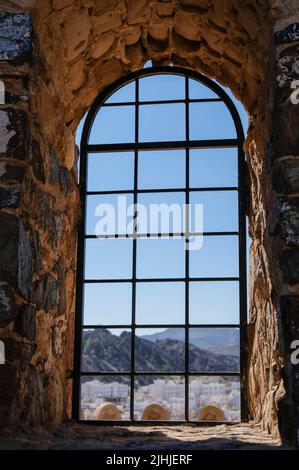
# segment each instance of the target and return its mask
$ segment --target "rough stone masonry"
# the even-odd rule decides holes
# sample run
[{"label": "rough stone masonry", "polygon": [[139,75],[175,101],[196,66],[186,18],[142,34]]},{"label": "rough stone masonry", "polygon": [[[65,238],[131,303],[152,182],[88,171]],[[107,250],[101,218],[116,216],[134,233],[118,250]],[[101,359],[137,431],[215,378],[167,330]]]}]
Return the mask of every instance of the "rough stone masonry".
[{"label": "rough stone masonry", "polygon": [[250,116],[250,125],[246,143],[251,244],[250,317],[249,322],[247,388],[248,405],[251,418],[275,437],[279,436],[287,443],[296,444],[299,423],[299,367],[290,363],[291,341],[299,338],[299,133],[299,106],[291,103],[292,83],[299,79],[299,3],[290,0],[97,0],[0,0],[0,79],[5,83],[5,103],[0,105],[0,336],[5,345],[7,363],[0,367],[0,426],[60,424],[70,417],[72,383],[69,372],[72,368],[76,263],[76,229],[80,211],[74,134],[79,121],[102,89],[127,73],[140,69],[149,58],[157,65],[172,63],[201,72],[229,87],[245,106]]}]

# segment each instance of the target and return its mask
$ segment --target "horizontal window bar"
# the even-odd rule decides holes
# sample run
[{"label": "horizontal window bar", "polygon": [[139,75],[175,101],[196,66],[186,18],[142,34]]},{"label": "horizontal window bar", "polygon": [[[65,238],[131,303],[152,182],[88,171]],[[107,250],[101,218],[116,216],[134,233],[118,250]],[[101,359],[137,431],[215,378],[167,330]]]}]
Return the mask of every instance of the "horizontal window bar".
[{"label": "horizontal window bar", "polygon": [[90,153],[106,152],[127,151],[150,150],[160,150],[183,149],[194,149],[217,148],[237,148],[239,143],[237,139],[218,139],[216,140],[203,140],[181,141],[150,142],[130,143],[108,144],[90,144],[86,145],[86,151]]},{"label": "horizontal window bar", "polygon": [[115,420],[111,421],[107,420],[83,420],[79,419],[78,423],[86,425],[99,426],[109,426],[114,425],[125,426],[132,425],[130,426],[136,425],[156,426],[160,425],[175,426],[190,423],[193,425],[200,427],[208,425],[209,426],[215,426],[224,424],[227,425],[236,425],[241,421],[211,421],[205,420],[199,421],[187,420],[185,419],[181,421],[177,420],[173,420],[165,421],[159,420],[145,421],[136,419],[128,420]]},{"label": "horizontal window bar", "polygon": [[95,191],[88,191],[85,193],[87,196],[96,195],[107,195],[128,194],[132,194],[163,193],[167,193],[178,192],[182,193],[193,192],[209,192],[228,191],[226,192],[233,191],[239,191],[240,187],[211,187],[207,188],[185,188],[155,189],[145,189],[129,190]]},{"label": "horizontal window bar", "polygon": [[128,106],[132,106],[139,105],[137,106],[150,105],[173,104],[196,103],[201,103],[218,102],[222,102],[224,101],[220,98],[204,98],[200,99],[180,99],[166,100],[138,101],[116,102],[111,103],[107,102],[102,104],[101,107],[111,107]]},{"label": "horizontal window bar", "polygon": [[102,325],[104,324],[98,325],[85,325],[81,328],[86,329],[129,329],[133,328],[144,329],[153,328],[168,328],[172,329],[179,328],[190,328],[188,329],[197,328],[203,328],[201,329],[209,328],[207,329],[216,328],[227,328],[225,329],[234,328],[240,328],[240,324],[189,324],[184,323],[180,324],[145,324],[147,325],[141,324],[117,325]]},{"label": "horizontal window bar", "polygon": [[240,277],[206,277],[208,278],[200,277],[182,277],[180,278],[144,278],[108,279],[84,279],[82,283],[122,283],[145,282],[185,282],[189,281],[200,282],[221,282],[234,281],[238,282]]},{"label": "horizontal window bar", "polygon": [[194,232],[186,233],[182,232],[180,233],[145,233],[125,234],[118,234],[96,235],[85,235],[84,239],[117,239],[128,238],[132,239],[153,238],[164,238],[168,237],[172,238],[177,237],[184,237],[187,239],[191,237],[206,236],[239,236],[239,232]]},{"label": "horizontal window bar", "polygon": [[186,371],[178,372],[154,372],[156,371],[138,372],[140,371],[134,373],[130,372],[114,372],[116,371],[110,372],[84,372],[82,371],[79,375],[88,377],[89,376],[132,376],[136,377],[141,376],[176,376],[185,377],[194,376],[223,377],[236,377],[240,376],[240,372],[184,372]]}]

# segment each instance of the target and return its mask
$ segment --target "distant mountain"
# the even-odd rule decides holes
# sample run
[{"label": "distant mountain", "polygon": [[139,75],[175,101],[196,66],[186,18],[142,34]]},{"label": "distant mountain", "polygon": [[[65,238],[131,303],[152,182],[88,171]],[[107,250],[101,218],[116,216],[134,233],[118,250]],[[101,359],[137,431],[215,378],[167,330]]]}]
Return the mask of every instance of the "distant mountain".
[{"label": "distant mountain", "polygon": [[[87,372],[126,372],[130,371],[131,361],[131,333],[127,332],[122,332],[120,336],[113,335],[111,332],[105,329],[99,329],[97,330],[85,330],[83,341],[83,370]],[[184,371],[185,363],[185,345],[183,341],[170,338],[165,338],[153,340],[143,337],[135,337],[135,357],[136,371],[143,372],[153,371],[166,372],[179,372]],[[239,368],[239,359],[232,355],[216,354],[199,348],[195,345],[191,344],[189,352],[190,366],[190,372],[236,372]],[[140,380],[140,383],[147,383],[153,379],[147,377]]]},{"label": "distant mountain", "polygon": [[[223,355],[228,355],[239,356],[239,333],[238,329],[232,328],[227,329],[225,328],[190,328],[190,343],[191,343],[199,348],[212,353]],[[181,340],[182,336],[182,329],[178,328],[169,328],[161,332],[155,333],[151,335],[146,335],[141,338],[146,339],[153,341],[168,339]]]}]

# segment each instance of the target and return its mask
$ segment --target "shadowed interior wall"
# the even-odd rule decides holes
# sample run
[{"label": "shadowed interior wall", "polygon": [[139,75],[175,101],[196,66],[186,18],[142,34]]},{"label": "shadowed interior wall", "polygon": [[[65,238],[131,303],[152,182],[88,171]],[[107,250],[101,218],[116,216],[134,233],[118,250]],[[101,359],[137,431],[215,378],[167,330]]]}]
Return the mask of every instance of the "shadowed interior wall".
[{"label": "shadowed interior wall", "polygon": [[250,116],[250,124],[246,144],[248,164],[248,209],[250,217],[251,252],[250,311],[248,351],[248,404],[251,417],[275,435],[281,432],[284,439],[295,442],[298,423],[298,371],[289,362],[291,340],[298,335],[299,230],[297,193],[299,186],[298,144],[298,107],[290,102],[292,80],[299,79],[299,7],[295,1],[239,0],[82,0],[4,1],[0,15],[0,77],[6,86],[6,100],[0,109],[0,332],[6,347],[7,364],[0,367],[0,425],[59,423],[70,417],[72,381],[68,372],[72,370],[73,349],[76,265],[76,230],[80,209],[76,172],[77,153],[74,138],[77,125],[100,91],[117,79],[141,68],[150,57],[155,65],[180,65],[202,73],[228,87],[245,106]]}]

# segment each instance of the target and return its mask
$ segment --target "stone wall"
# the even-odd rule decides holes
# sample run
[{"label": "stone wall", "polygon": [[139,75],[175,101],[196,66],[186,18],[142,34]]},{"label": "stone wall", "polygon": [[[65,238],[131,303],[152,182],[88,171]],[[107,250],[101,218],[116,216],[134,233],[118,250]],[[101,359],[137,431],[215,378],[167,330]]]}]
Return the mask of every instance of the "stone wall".
[{"label": "stone wall", "polygon": [[272,187],[275,193],[274,215],[271,227],[272,249],[274,255],[278,251],[278,256],[273,268],[280,271],[280,277],[276,284],[276,296],[278,300],[277,308],[280,322],[279,339],[284,355],[284,365],[282,372],[286,393],[279,406],[280,427],[285,438],[294,442],[299,439],[299,366],[291,363],[292,342],[299,339],[298,283],[299,279],[298,274],[298,214],[299,206],[297,181],[299,169],[299,162],[298,158],[299,142],[297,130],[299,122],[299,105],[297,88],[299,84],[299,22],[298,5],[296,14],[295,2],[285,2],[285,9],[276,22],[274,35],[276,67],[274,75],[274,94],[273,123],[270,136],[271,140],[270,159],[272,175],[269,171],[269,188],[272,182]]},{"label": "stone wall", "polygon": [[298,108],[290,103],[290,85],[299,73],[297,51],[299,7],[295,1],[240,0],[64,0],[22,1],[2,0],[0,19],[0,78],[5,82],[7,93],[5,105],[0,106],[0,258],[0,331],[6,345],[8,363],[0,370],[0,425],[22,422],[35,424],[60,422],[70,416],[71,384],[67,371],[72,369],[74,319],[76,226],[80,208],[76,178],[76,157],[74,134],[80,120],[99,92],[121,76],[141,68],[149,57],[157,65],[172,63],[199,71],[229,87],[249,111],[250,125],[246,143],[250,197],[251,266],[248,389],[248,403],[251,416],[276,436],[280,430],[285,439],[294,442],[298,423],[294,413],[298,392],[294,372],[289,362],[290,340],[299,332],[296,325],[298,269],[297,185]]},{"label": "stone wall", "polygon": [[33,36],[32,20],[29,13],[2,13],[0,15],[0,44],[1,78],[5,84],[5,104],[0,107],[0,315],[1,337],[5,342],[6,365],[0,367],[0,425],[11,423],[58,423],[67,417],[71,388],[68,384],[67,371],[72,368],[72,357],[73,326],[70,320],[74,314],[74,282],[76,239],[76,225],[78,210],[78,201],[75,171],[65,167],[53,143],[47,142],[40,123],[42,118],[34,108],[34,97],[38,96],[37,84],[38,64]]}]

